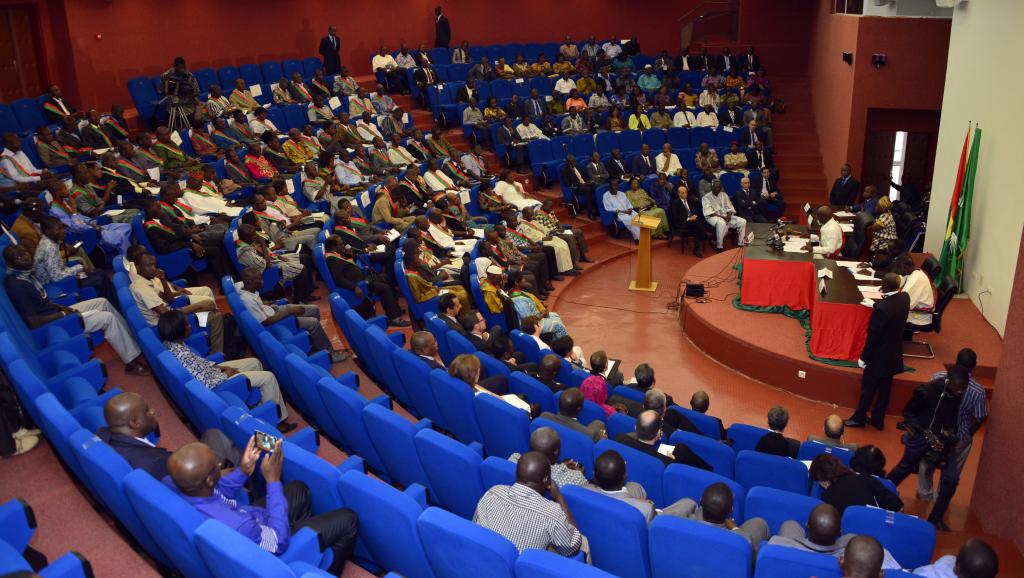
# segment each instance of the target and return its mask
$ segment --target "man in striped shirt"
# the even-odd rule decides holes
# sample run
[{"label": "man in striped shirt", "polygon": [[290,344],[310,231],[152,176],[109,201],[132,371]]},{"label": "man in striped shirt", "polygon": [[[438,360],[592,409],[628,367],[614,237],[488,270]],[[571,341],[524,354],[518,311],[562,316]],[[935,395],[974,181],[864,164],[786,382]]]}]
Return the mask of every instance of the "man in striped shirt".
[{"label": "man in striped shirt", "polygon": [[[971,348],[964,348],[957,354],[956,365],[968,370],[969,376],[968,385],[961,398],[956,423],[958,440],[954,450],[954,454],[958,471],[962,472],[973,443],[973,436],[987,419],[988,412],[984,388],[972,376],[977,363],[977,355]],[[936,497],[933,488],[933,477],[935,465],[923,460],[918,469],[917,496],[921,500],[933,501]],[[946,378],[947,372],[943,371],[935,374],[932,379]]]},{"label": "man in striped shirt", "polygon": [[[579,531],[572,514],[556,483],[552,482],[550,461],[544,454],[530,450],[519,459],[516,470],[516,482],[513,486],[497,485],[486,492],[477,505],[473,520],[478,524],[502,535],[513,543],[521,554],[526,549],[549,549],[564,556],[573,556],[581,550],[587,551],[585,539]],[[550,501],[542,495],[549,491],[554,501]]]}]

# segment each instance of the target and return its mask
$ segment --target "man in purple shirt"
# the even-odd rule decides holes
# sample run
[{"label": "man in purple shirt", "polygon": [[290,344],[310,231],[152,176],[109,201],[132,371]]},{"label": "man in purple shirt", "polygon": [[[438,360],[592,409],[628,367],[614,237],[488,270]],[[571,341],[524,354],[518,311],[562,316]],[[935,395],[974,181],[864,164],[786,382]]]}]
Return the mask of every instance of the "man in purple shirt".
[{"label": "man in purple shirt", "polygon": [[328,571],[338,576],[354,548],[358,527],[357,515],[350,509],[339,509],[312,516],[310,490],[300,481],[281,482],[283,451],[281,440],[277,441],[274,451],[263,459],[259,467],[266,484],[266,497],[249,505],[240,504],[235,498],[254,471],[261,453],[252,437],[246,447],[240,467],[221,478],[221,465],[209,447],[201,443],[187,444],[173,453],[166,464],[170,475],[163,479],[164,484],[181,495],[204,515],[226,524],[273,554],[281,554],[287,550],[292,533],[306,526],[318,534],[320,544],[330,546],[333,551],[333,562]]}]

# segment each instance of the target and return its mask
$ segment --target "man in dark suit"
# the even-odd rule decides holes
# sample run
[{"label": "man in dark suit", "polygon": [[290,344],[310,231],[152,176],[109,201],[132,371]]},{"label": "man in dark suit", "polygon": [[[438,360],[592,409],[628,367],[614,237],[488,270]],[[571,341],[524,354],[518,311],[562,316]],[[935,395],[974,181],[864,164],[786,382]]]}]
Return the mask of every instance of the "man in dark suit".
[{"label": "man in dark suit", "polygon": [[784,430],[788,424],[789,415],[787,410],[781,406],[773,406],[768,413],[768,424],[771,431],[760,439],[755,447],[755,451],[784,457],[797,458],[800,446],[800,441],[783,436]]},{"label": "man in dark suit", "polygon": [[558,355],[552,354],[548,354],[543,357],[534,377],[549,388],[553,393],[557,393],[566,389],[565,385],[557,381],[557,376],[562,367],[562,360]]},{"label": "man in dark suit", "polygon": [[752,188],[750,178],[745,177],[741,179],[741,187],[736,192],[733,201],[734,206],[736,210],[736,214],[750,222],[764,223],[768,221],[766,214],[767,206],[767,199],[761,195],[759,191]]},{"label": "man in dark suit", "polygon": [[701,431],[685,416],[679,412],[669,410],[669,396],[660,389],[651,387],[644,391],[642,411],[652,410],[657,412],[663,419],[663,435],[670,438],[675,431],[680,430],[696,434],[703,435]]},{"label": "man in dark suit", "polygon": [[493,354],[494,343],[497,338],[503,334],[500,326],[496,326],[487,332],[486,321],[480,312],[474,308],[459,314],[458,319],[465,333],[464,337],[478,350],[489,354]]},{"label": "man in dark suit", "polygon": [[474,98],[478,99],[479,94],[476,88],[476,80],[471,78],[467,80],[465,84],[457,89],[456,94],[456,103],[469,103],[470,99]]},{"label": "man in dark suit", "polygon": [[[441,362],[437,360],[438,350],[437,342],[432,333],[425,331],[417,331],[411,336],[409,341],[410,351],[425,363],[431,370],[440,369],[447,372],[448,368]],[[478,380],[478,385],[492,392],[497,391],[508,392],[507,376],[497,375]]]},{"label": "man in dark suit", "polygon": [[435,47],[440,48],[448,48],[451,40],[451,31],[449,22],[447,18],[442,12],[441,6],[436,6],[434,11],[435,15]]},{"label": "man in dark suit", "polygon": [[623,158],[620,149],[614,147],[611,152],[611,156],[606,163],[606,168],[610,179],[618,180],[622,180],[624,176],[629,174],[631,169]]},{"label": "man in dark suit", "polygon": [[438,298],[438,318],[442,320],[451,330],[455,331],[465,338],[466,333],[458,319],[462,306],[455,294],[450,292],[442,295]]},{"label": "man in dark suit", "polygon": [[[844,422],[845,427],[862,428],[869,423],[881,431],[884,426],[884,417],[889,402],[893,376],[903,370],[903,335],[910,306],[910,299],[907,293],[900,291],[900,277],[895,273],[887,273],[882,280],[881,292],[884,298],[874,304],[869,323],[866,341],[858,363],[864,370],[862,378],[860,399],[854,414]],[[872,410],[868,416],[869,405]]]},{"label": "man in dark suit", "polygon": [[337,35],[337,28],[333,25],[329,25],[327,35],[320,42],[318,52],[321,56],[325,75],[334,75],[339,73],[341,65],[340,60],[340,41]]},{"label": "man in dark suit", "polygon": [[673,463],[677,463],[711,471],[711,466],[691,450],[684,443],[675,444],[669,456],[658,452],[662,437],[663,418],[655,411],[648,410],[641,413],[637,418],[636,429],[634,433],[623,433],[616,436],[615,441],[658,459],[666,466]]},{"label": "man in dark suit", "polygon": [[640,154],[634,158],[632,165],[632,174],[639,176],[645,176],[656,173],[657,168],[655,158],[650,152],[650,148],[648,144],[642,144]]},{"label": "man in dark suit", "polygon": [[429,91],[427,87],[441,83],[441,81],[435,70],[428,63],[415,70],[413,75],[414,81],[419,88],[422,102],[426,108],[430,108],[429,97]]},{"label": "man in dark suit", "polygon": [[739,144],[748,149],[755,147],[755,143],[760,142],[766,139],[764,132],[760,129],[756,120],[752,119],[747,122],[745,127],[740,131]]},{"label": "man in dark suit", "polygon": [[60,123],[64,117],[68,116],[77,117],[81,117],[85,115],[79,112],[69,103],[63,99],[62,92],[58,85],[54,84],[48,87],[48,96],[43,102],[43,109],[47,119],[52,124]]},{"label": "man in dark suit", "polygon": [[506,148],[506,152],[510,166],[516,167],[522,170],[528,169],[530,167],[524,167],[527,157],[528,144],[520,136],[513,125],[512,118],[506,116],[497,132],[497,142]]},{"label": "man in dark suit", "polygon": [[590,437],[595,443],[606,436],[605,424],[601,421],[596,419],[586,426],[577,420],[583,407],[584,397],[579,388],[570,388],[564,390],[559,397],[559,414],[544,412],[539,417],[546,419]]},{"label": "man in dark suit", "polygon": [[747,53],[740,58],[737,64],[740,69],[749,72],[756,71],[761,67],[759,56],[755,54],[753,45],[747,49]]},{"label": "man in dark suit", "polygon": [[573,195],[582,205],[581,209],[584,210],[591,219],[597,219],[597,210],[594,199],[594,187],[593,183],[587,180],[584,172],[580,170],[576,163],[575,157],[571,154],[566,157],[566,164],[562,167],[560,176],[563,183],[569,188]]},{"label": "man in dark suit", "polygon": [[[706,415],[709,408],[710,401],[707,392],[700,390],[692,394],[690,402],[691,410]],[[725,440],[727,437],[725,428],[720,418],[713,416],[707,416],[713,419],[718,423],[720,434],[718,439]]]},{"label": "man in dark suit", "polygon": [[[155,414],[143,397],[133,392],[126,392],[110,398],[104,406],[104,418],[108,425],[96,432],[97,436],[123,457],[133,469],[143,469],[159,480],[168,474],[166,463],[172,452],[156,446],[146,437],[160,429]],[[210,429],[205,432],[200,441],[210,448],[225,467],[241,464],[241,453],[221,431],[216,429]]]},{"label": "man in dark suit", "polygon": [[841,166],[840,177],[835,180],[829,196],[830,201],[830,205],[841,206],[850,206],[854,204],[860,191],[860,184],[855,178],[851,176],[851,168],[849,164],[845,164]]},{"label": "man in dark suit", "polygon": [[718,114],[719,124],[737,127],[743,124],[743,110],[737,106],[735,102],[730,101],[728,105],[719,109]]},{"label": "man in dark suit", "polygon": [[760,182],[757,187],[754,186],[755,170],[758,171],[763,168],[775,169],[773,156],[771,150],[764,147],[764,142],[759,140],[755,143],[754,147],[746,151],[748,162],[748,168],[751,172],[752,188],[759,190]]}]

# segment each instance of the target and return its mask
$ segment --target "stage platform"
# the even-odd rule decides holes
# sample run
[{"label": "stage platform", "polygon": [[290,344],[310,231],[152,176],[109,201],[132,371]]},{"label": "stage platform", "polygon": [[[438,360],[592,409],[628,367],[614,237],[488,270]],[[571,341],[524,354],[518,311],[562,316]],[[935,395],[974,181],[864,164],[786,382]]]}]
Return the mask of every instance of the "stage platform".
[{"label": "stage platform", "polygon": [[[682,277],[691,283],[702,283],[708,286],[709,298],[701,301],[685,299],[679,311],[679,324],[692,342],[707,354],[721,363],[752,378],[808,398],[848,407],[855,406],[859,395],[861,370],[854,367],[835,366],[813,360],[808,356],[806,332],[798,321],[780,314],[751,312],[735,308],[732,302],[738,291],[736,264],[742,262],[742,250],[734,249],[704,259],[689,268]],[[961,347],[971,347],[977,352],[979,361],[975,374],[991,393],[991,386],[1002,350],[1002,340],[969,299],[956,298],[944,313],[941,333],[920,335],[916,338],[931,343],[936,357],[930,360],[905,357],[905,365],[915,370],[896,375],[889,413],[898,413],[912,393],[913,389],[952,362]]]}]

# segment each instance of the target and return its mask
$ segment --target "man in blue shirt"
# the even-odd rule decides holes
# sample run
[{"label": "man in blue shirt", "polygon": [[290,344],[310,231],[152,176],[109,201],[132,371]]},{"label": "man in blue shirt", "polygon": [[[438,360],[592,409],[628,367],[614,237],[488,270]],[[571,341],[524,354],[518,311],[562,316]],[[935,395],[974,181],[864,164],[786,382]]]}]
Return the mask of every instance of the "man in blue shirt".
[{"label": "man in blue shirt", "polygon": [[313,516],[310,492],[307,486],[298,480],[282,484],[283,452],[282,440],[278,440],[273,451],[264,457],[259,467],[266,484],[266,497],[248,505],[240,504],[236,498],[253,472],[262,452],[251,437],[247,445],[239,467],[221,478],[221,466],[210,447],[198,442],[186,445],[174,452],[167,461],[168,476],[162,482],[181,495],[206,517],[218,520],[256,543],[264,550],[279,555],[287,550],[292,533],[306,526],[318,534],[320,544],[329,546],[333,551],[333,562],[328,572],[338,576],[354,549],[358,527],[357,515],[350,509],[338,509]]}]

